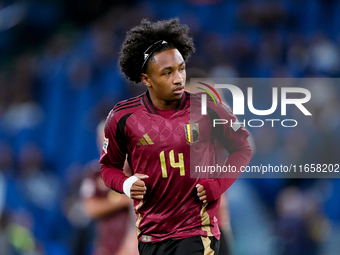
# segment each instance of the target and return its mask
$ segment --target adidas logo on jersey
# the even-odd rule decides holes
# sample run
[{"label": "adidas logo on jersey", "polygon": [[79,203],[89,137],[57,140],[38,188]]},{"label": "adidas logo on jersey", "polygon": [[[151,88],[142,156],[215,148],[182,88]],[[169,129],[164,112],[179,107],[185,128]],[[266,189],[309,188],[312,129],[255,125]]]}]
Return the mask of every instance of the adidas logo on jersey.
[{"label": "adidas logo on jersey", "polygon": [[137,144],[138,145],[152,145],[154,144],[150,137],[149,137],[147,133],[143,135],[143,136]]}]

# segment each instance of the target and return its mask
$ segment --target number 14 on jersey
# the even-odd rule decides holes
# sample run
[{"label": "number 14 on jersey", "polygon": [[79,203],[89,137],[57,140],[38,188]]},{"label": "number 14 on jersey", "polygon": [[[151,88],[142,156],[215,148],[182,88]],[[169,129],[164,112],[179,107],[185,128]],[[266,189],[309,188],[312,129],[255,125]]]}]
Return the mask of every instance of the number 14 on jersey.
[{"label": "number 14 on jersey", "polygon": [[[180,176],[184,176],[185,174],[184,164],[183,153],[178,153],[178,162],[175,162],[174,151],[175,150],[171,150],[169,153],[169,158],[171,167],[180,169]],[[160,156],[160,160],[162,173],[162,177],[164,178],[168,178],[168,174],[166,164],[166,159],[164,151],[161,151],[159,155]]]}]

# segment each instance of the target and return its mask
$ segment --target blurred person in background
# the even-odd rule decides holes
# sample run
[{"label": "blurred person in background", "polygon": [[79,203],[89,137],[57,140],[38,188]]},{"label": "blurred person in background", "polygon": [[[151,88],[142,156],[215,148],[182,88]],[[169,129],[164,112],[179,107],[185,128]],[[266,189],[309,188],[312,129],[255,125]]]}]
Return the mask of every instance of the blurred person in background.
[{"label": "blurred person in background", "polygon": [[39,145],[33,142],[29,142],[20,151],[18,159],[18,172],[15,181],[15,188],[12,192],[8,204],[17,211],[27,211],[30,220],[29,229],[32,229],[32,233],[38,242],[43,245],[43,249],[49,252],[51,247],[61,247],[58,254],[66,254],[66,247],[60,242],[60,238],[66,234],[62,224],[62,216],[59,207],[59,202],[61,198],[61,186],[60,177],[55,174],[45,161],[43,153]]},{"label": "blurred person in background", "polygon": [[8,236],[12,249],[10,250],[14,253],[3,253],[9,255],[36,255],[51,254],[44,250],[44,242],[36,238],[34,234],[34,230],[35,220],[32,213],[28,209],[22,208],[17,210],[11,211],[8,216],[4,231]]},{"label": "blurred person in background", "polygon": [[4,254],[8,255],[13,254],[13,247],[11,244],[9,234],[8,213],[6,212],[2,212],[0,215],[0,254]]},{"label": "blurred person in background", "polygon": [[12,148],[6,143],[4,142],[0,142],[0,216],[2,212],[5,209],[8,197],[10,186],[13,185],[14,171],[14,161]]},{"label": "blurred person in background", "polygon": [[11,184],[13,180],[13,173],[14,169],[13,154],[12,150],[9,145],[2,141],[0,144],[0,254],[12,254],[13,246],[11,245],[9,233],[9,213],[7,210],[9,209],[6,203],[10,192],[8,192],[10,188]]},{"label": "blurred person in background", "polygon": [[[27,187],[23,187],[23,183],[19,184],[18,173],[14,163],[14,152],[11,146],[5,142],[1,142],[0,145],[0,254],[9,255],[19,255],[24,254],[41,255],[43,252],[42,240],[35,237],[35,231],[40,223],[39,219],[35,218],[34,212],[29,207],[29,201],[27,200],[27,193],[31,190],[25,190],[23,194],[21,190]],[[28,167],[33,166],[28,162],[26,161]]]},{"label": "blurred person in background", "polygon": [[[96,228],[95,239],[95,244],[93,250],[93,254],[98,255],[138,255],[137,242],[136,238],[131,238],[130,230],[130,226],[133,221],[131,215],[132,206],[131,199],[124,194],[120,194],[106,187],[100,175],[100,165],[97,159],[88,163],[85,167],[85,177],[81,185],[81,195],[83,199],[84,207],[85,211],[89,217],[95,221]],[[97,143],[99,151],[101,150],[104,139],[104,132],[105,120],[100,122],[97,128]],[[126,163],[125,172],[129,176],[129,168]],[[125,239],[129,236],[128,240]]]},{"label": "blurred person in background", "polygon": [[19,56],[15,63],[14,73],[8,77],[5,86],[5,93],[7,97],[5,101],[8,104],[3,113],[2,119],[3,117],[2,123],[6,132],[7,132],[13,135],[20,135],[20,132],[24,130],[32,130],[38,127],[44,119],[44,113],[42,108],[36,101],[35,94],[38,87],[36,79],[35,60],[35,56],[30,54],[24,54]]},{"label": "blurred person in background", "polygon": [[282,255],[303,255],[307,254],[312,255],[320,254],[320,243],[328,237],[329,233],[329,224],[320,209],[319,204],[315,196],[315,191],[311,192],[312,190],[308,192],[302,190],[296,186],[289,186],[282,190],[277,197],[276,204],[277,221],[276,224],[276,233],[279,237],[278,241],[279,249]]}]

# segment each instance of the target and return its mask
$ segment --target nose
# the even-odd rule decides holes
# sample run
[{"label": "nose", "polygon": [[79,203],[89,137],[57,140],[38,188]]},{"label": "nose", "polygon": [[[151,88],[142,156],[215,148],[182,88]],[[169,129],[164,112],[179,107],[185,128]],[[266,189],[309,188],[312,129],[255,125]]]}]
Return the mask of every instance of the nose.
[{"label": "nose", "polygon": [[177,71],[174,76],[174,78],[173,83],[176,84],[183,84],[184,82],[184,74],[181,73]]}]

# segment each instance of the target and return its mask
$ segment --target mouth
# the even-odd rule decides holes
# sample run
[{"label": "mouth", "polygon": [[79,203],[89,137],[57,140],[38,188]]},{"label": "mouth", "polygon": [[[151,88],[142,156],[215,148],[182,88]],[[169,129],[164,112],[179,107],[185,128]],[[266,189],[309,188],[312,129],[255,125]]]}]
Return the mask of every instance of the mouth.
[{"label": "mouth", "polygon": [[175,88],[173,92],[176,94],[182,94],[184,91],[184,86],[179,86]]}]

